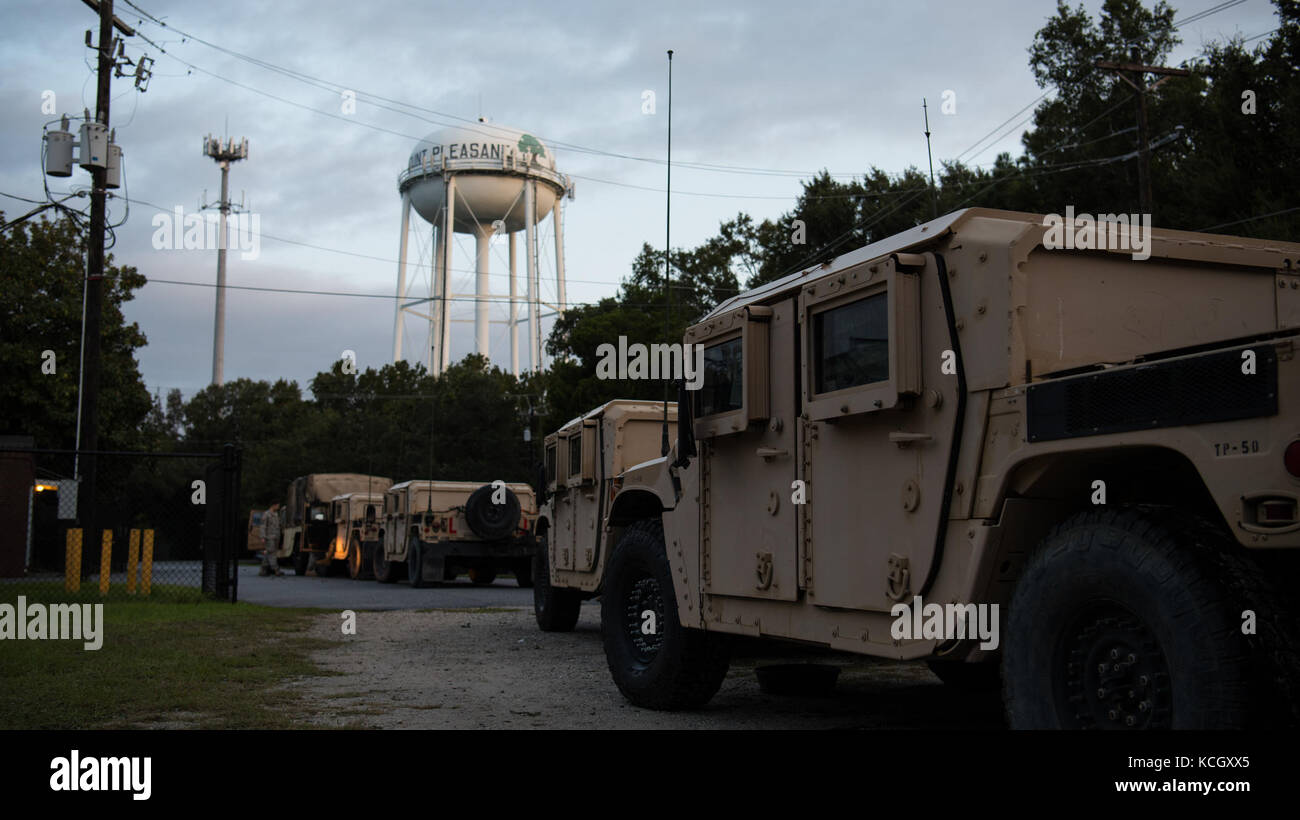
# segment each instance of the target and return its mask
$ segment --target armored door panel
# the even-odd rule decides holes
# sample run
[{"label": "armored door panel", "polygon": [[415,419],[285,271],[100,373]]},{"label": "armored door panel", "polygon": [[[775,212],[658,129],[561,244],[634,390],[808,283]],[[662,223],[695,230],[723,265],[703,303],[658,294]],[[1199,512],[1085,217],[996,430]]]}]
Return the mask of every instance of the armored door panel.
[{"label": "armored door panel", "polygon": [[552,566],[559,570],[574,570],[574,564],[576,517],[575,503],[577,494],[575,490],[567,489],[556,492],[554,507],[555,521],[551,533],[552,537],[551,554]]},{"label": "armored door panel", "polygon": [[[701,518],[705,590],[709,594],[794,601],[798,594],[797,555],[797,513],[791,498],[797,463],[796,432],[796,304],[792,299],[774,306],[766,326],[767,345],[746,344],[745,356],[767,355],[766,367],[756,367],[757,362],[743,362],[743,377],[752,382],[743,389],[764,388],[769,399],[766,419],[751,421],[738,432],[712,436],[701,442],[702,473]],[[746,407],[762,405],[761,397],[746,393]],[[710,342],[705,339],[707,391]]]},{"label": "armored door panel", "polygon": [[575,535],[573,547],[573,569],[582,572],[590,572],[594,569],[596,558],[596,546],[598,530],[597,513],[597,493],[594,485],[572,491],[576,498],[575,515]]}]

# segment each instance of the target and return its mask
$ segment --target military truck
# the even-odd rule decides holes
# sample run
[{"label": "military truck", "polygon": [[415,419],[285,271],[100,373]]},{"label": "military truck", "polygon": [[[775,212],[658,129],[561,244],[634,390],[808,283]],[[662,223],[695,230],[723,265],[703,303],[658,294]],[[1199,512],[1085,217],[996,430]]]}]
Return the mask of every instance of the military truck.
[{"label": "military truck", "polygon": [[297,478],[289,485],[284,512],[284,525],[277,560],[291,559],[296,575],[305,575],[313,555],[315,555],[319,574],[325,574],[341,568],[346,554],[346,544],[340,554],[335,544],[338,527],[332,501],[340,495],[354,492],[369,493],[381,493],[392,485],[392,479],[382,477],[349,473],[308,474]]},{"label": "military truck", "polygon": [[349,576],[355,580],[373,578],[373,554],[380,544],[380,514],[383,504],[383,490],[387,488],[376,485],[373,492],[355,492],[343,494],[331,499],[332,518],[335,523],[335,534],[322,557],[317,558],[317,567],[332,567],[338,563],[346,566]]},{"label": "military truck", "polygon": [[485,483],[454,481],[406,481],[391,486],[384,494],[383,524],[380,536],[382,547],[374,551],[373,570],[376,581],[389,584],[404,576],[414,588],[455,579],[461,572],[467,572],[472,583],[479,585],[491,584],[501,571],[513,572],[520,587],[531,586],[537,506],[534,490],[528,484],[497,482]]},{"label": "military truck", "polygon": [[614,683],[633,704],[660,709],[700,706],[714,696],[728,668],[727,636],[774,638],[893,659],[928,659],[941,680],[957,685],[1000,684],[1010,726],[1104,728],[1225,727],[1295,718],[1297,663],[1295,607],[1300,542],[1300,244],[1156,229],[1142,253],[1130,251],[1142,238],[1109,214],[1063,245],[1049,216],[971,208],[955,212],[724,301],[685,333],[686,343],[705,346],[703,387],[678,393],[679,417],[671,453],[615,475],[602,526],[577,532],[576,553],[612,551],[602,577],[602,641]]},{"label": "military truck", "polygon": [[[665,404],[631,400],[613,400],[569,422],[544,439],[544,468],[547,496],[537,523],[537,551],[533,566],[535,618],[543,631],[569,631],[575,627],[582,601],[600,595],[603,570],[609,557],[597,530],[606,521],[606,509],[623,471],[661,455]],[[667,417],[670,425],[677,423],[676,403],[667,403]]]}]

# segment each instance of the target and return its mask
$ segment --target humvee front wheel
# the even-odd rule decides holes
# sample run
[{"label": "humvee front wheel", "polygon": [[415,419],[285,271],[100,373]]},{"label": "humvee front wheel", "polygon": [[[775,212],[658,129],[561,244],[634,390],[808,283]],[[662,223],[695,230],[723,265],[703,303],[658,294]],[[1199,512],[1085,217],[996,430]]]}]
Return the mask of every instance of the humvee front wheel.
[{"label": "humvee front wheel", "polygon": [[671,571],[665,551],[662,523],[656,519],[630,525],[610,559],[604,582],[601,631],[607,662],[617,687],[630,702],[644,708],[667,710],[698,707],[707,703],[720,687],[730,663],[724,638],[701,630],[683,628],[678,617]]},{"label": "humvee front wheel", "polygon": [[565,632],[573,630],[579,617],[582,600],[577,590],[553,587],[550,582],[547,537],[544,533],[537,537],[537,545],[532,564],[534,608],[536,620],[540,629],[549,632]]},{"label": "humvee front wheel", "polygon": [[295,536],[294,544],[291,555],[292,563],[296,576],[305,576],[310,560],[310,553],[303,551],[300,547],[300,536]]},{"label": "humvee front wheel", "polygon": [[1003,648],[1004,703],[1012,728],[1238,728],[1245,725],[1249,698],[1248,648],[1240,632],[1240,607],[1235,612],[1227,590],[1204,552],[1173,528],[1136,509],[1091,511],[1079,514],[1055,528],[1027,564],[1012,599]]},{"label": "humvee front wheel", "polygon": [[349,543],[347,555],[347,564],[349,575],[352,579],[357,580],[369,578],[371,574],[371,565],[370,550],[366,549],[355,536]]}]

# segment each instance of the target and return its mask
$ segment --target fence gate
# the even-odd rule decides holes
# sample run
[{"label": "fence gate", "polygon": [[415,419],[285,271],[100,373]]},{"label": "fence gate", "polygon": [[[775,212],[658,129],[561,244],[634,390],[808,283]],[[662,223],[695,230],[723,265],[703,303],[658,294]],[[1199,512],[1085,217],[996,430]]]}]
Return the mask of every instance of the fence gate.
[{"label": "fence gate", "polygon": [[203,543],[202,587],[204,592],[221,599],[233,602],[237,599],[238,574],[236,558],[240,536],[238,502],[240,489],[241,451],[231,445],[225,445],[220,460],[207,466],[205,473],[207,497]]}]

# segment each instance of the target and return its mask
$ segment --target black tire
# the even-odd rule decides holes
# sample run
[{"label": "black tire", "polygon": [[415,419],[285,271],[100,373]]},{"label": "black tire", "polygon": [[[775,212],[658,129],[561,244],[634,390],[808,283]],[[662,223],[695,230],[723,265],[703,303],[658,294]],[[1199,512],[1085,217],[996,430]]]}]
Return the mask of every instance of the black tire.
[{"label": "black tire", "polygon": [[363,546],[357,537],[353,537],[349,543],[347,558],[348,575],[355,580],[362,580],[372,578],[371,557],[372,548]]},{"label": "black tire", "polygon": [[296,576],[305,576],[310,560],[310,554],[301,550],[300,545],[300,536],[294,538],[295,539],[291,557],[292,565]]},{"label": "black tire", "polygon": [[407,547],[407,559],[406,563],[408,580],[412,588],[423,588],[429,585],[427,579],[424,578],[422,552],[419,539],[413,533],[408,536]]},{"label": "black tire", "polygon": [[497,569],[490,567],[471,567],[468,571],[468,576],[472,584],[479,586],[485,586],[493,583],[497,576]]},{"label": "black tire", "polygon": [[372,566],[375,580],[384,584],[392,583],[398,580],[405,571],[404,563],[389,561],[386,556],[383,543],[376,544],[372,552]]},{"label": "black tire", "polygon": [[[521,507],[518,497],[506,486],[500,492],[490,484],[486,484],[475,490],[469,497],[465,505],[465,519],[471,531],[480,538],[487,541],[496,541],[509,537],[515,530],[521,517]],[[493,495],[504,491],[503,503],[493,503]]]},{"label": "black tire", "polygon": [[[665,550],[661,521],[653,520],[635,523],[626,530],[606,569],[602,602],[602,639],[609,669],[618,688],[632,704],[645,708],[665,710],[701,707],[720,689],[729,665],[726,638],[700,630],[683,628],[678,617],[672,576]],[[655,628],[647,633],[647,613],[654,611]]]},{"label": "black tire", "polygon": [[1246,725],[1250,697],[1248,647],[1240,631],[1241,613],[1204,550],[1158,520],[1160,515],[1132,508],[1081,512],[1056,527],[1026,564],[1012,599],[1003,647],[1003,696],[1009,724],[1014,728],[1236,728]]},{"label": "black tire", "polygon": [[550,584],[547,535],[543,534],[538,536],[532,568],[534,608],[536,620],[540,629],[547,632],[567,632],[573,630],[579,617],[582,600],[581,594],[576,590],[554,587]]},{"label": "black tire", "polygon": [[947,686],[959,692],[972,693],[997,693],[1001,688],[1000,664],[994,661],[972,663],[938,659],[929,659],[926,666]]},{"label": "black tire", "polygon": [[534,586],[533,569],[533,557],[513,560],[511,565],[518,587],[523,588],[529,588]]}]

